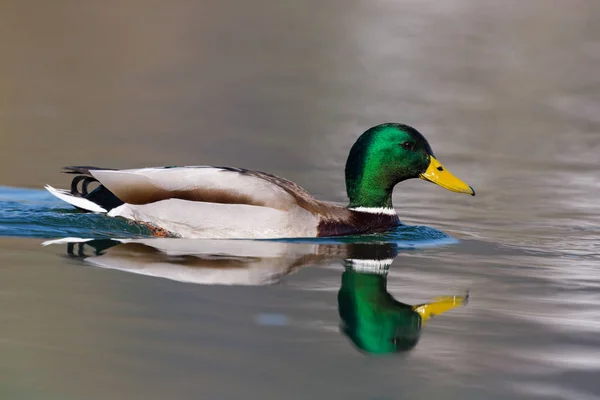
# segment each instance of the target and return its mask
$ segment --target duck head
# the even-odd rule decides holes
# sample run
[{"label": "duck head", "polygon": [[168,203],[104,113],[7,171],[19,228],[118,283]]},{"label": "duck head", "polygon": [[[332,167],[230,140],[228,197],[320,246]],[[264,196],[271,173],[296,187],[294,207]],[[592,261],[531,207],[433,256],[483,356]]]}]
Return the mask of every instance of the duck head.
[{"label": "duck head", "polygon": [[431,147],[425,137],[415,129],[407,125],[396,123],[386,123],[370,128],[359,137],[350,150],[345,169],[347,193],[350,200],[349,207],[365,207],[392,208],[391,196],[394,186],[398,183],[408,179],[419,178],[436,184],[448,190],[455,192],[475,195],[474,189],[449,172],[436,158]]}]

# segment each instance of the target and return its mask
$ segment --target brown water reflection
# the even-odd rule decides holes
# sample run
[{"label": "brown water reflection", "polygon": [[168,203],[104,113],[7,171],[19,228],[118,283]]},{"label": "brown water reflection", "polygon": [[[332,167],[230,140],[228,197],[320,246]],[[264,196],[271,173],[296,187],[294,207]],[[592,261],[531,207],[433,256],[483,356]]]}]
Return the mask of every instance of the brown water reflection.
[{"label": "brown water reflection", "polygon": [[[77,268],[32,242],[2,239],[0,295],[10,307],[2,310],[1,357],[0,386],[45,393],[71,394],[75,398],[99,398],[116,393],[130,398],[178,394],[183,398],[251,394],[258,398],[303,398],[307,395],[354,398],[447,397],[500,398],[545,395],[556,398],[596,398],[598,295],[600,177],[598,173],[600,82],[600,2],[590,0],[560,1],[308,1],[291,4],[266,0],[251,2],[169,2],[112,1],[97,3],[60,0],[36,3],[5,1],[0,7],[0,185],[37,187],[47,183],[60,187],[68,183],[58,172],[63,165],[86,164],[127,168],[149,165],[217,164],[257,168],[292,179],[322,199],[344,202],[343,166],[350,146],[364,129],[387,120],[411,124],[426,135],[438,157],[448,168],[477,188],[477,197],[458,196],[422,182],[406,182],[397,188],[394,201],[403,222],[430,225],[466,240],[460,246],[411,253],[401,274],[391,280],[390,293],[401,287],[408,303],[469,286],[474,289],[471,304],[434,323],[407,362],[358,360],[345,343],[326,353],[333,340],[325,330],[306,331],[296,327],[265,333],[244,312],[273,307],[313,321],[338,321],[334,303],[320,291],[339,290],[339,274],[326,269],[305,269],[292,284],[269,289],[197,287]],[[314,361],[328,370],[321,385],[315,385]],[[258,372],[257,359],[270,372]],[[200,312],[193,304],[209,301]],[[102,375],[85,371],[120,371]],[[82,383],[68,390],[66,382]],[[275,376],[278,386],[265,384]],[[95,397],[88,388],[101,388]]]}]

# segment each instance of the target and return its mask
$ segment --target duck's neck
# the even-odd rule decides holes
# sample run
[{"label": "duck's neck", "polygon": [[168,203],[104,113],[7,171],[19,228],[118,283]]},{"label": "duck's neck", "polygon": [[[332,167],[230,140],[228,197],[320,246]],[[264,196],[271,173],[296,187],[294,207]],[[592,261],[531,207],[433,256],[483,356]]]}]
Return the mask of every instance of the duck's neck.
[{"label": "duck's neck", "polygon": [[393,210],[392,198],[392,194],[395,182],[392,182],[380,173],[373,172],[370,168],[365,168],[362,174],[346,176],[346,182],[347,192],[349,199],[349,208],[382,209]]},{"label": "duck's neck", "polygon": [[392,192],[395,185],[400,181],[392,169],[383,167],[390,162],[382,158],[383,156],[379,153],[371,150],[370,144],[363,144],[360,140],[353,147],[346,163],[345,173],[346,183],[346,188],[349,199],[349,208],[377,209],[382,209],[393,210],[392,199]]},{"label": "duck's neck", "polygon": [[392,189],[376,188],[366,185],[358,188],[354,195],[349,196],[349,201],[348,208],[355,209],[371,209],[376,210],[380,209],[387,210],[393,210],[392,197]]}]

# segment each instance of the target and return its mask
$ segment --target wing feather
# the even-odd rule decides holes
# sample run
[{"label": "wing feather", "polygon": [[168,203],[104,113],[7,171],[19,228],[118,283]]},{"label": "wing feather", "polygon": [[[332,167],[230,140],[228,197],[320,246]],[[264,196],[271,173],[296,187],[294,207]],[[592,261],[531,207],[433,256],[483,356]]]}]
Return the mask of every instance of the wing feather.
[{"label": "wing feather", "polygon": [[[276,179],[264,179],[259,175],[263,173],[231,168],[204,166],[197,167],[179,167],[114,170],[90,169],[89,173],[125,203],[140,205],[170,199],[229,204],[242,204],[269,207],[281,210],[287,210],[299,204],[291,191],[281,186]],[[295,190],[301,191],[303,196],[311,196],[298,186]]]}]

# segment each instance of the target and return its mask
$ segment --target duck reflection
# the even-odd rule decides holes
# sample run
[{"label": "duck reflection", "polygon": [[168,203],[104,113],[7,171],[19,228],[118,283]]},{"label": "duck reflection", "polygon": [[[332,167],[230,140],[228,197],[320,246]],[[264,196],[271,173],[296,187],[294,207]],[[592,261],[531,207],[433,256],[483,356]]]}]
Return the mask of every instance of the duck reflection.
[{"label": "duck reflection", "polygon": [[[281,242],[235,240],[207,240],[158,238],[156,239],[123,239],[67,241],[67,252],[70,256],[83,259],[86,264],[138,274],[197,284],[224,285],[268,285],[276,283],[285,275],[291,274],[303,266],[324,262],[329,259],[326,254],[319,254],[318,246],[311,244],[297,244]],[[60,243],[62,241],[51,241],[44,244]]]},{"label": "duck reflection", "polygon": [[413,349],[419,341],[421,329],[430,318],[467,303],[468,295],[439,297],[428,303],[413,305],[398,302],[387,290],[387,277],[390,266],[399,253],[396,243],[348,243],[326,244],[311,242],[301,242],[222,240],[164,239],[81,240],[67,239],[48,242],[44,244],[67,243],[67,254],[82,259],[86,264],[194,284],[229,285],[268,285],[277,283],[285,276],[291,274],[304,267],[341,262],[344,268],[341,278],[341,286],[337,295],[339,316],[341,320],[341,331],[360,350],[369,354],[384,354],[402,352]]},{"label": "duck reflection", "polygon": [[393,246],[384,244],[379,246],[365,245],[349,247],[350,257],[343,261],[345,266],[338,295],[338,310],[342,323],[342,331],[360,350],[372,354],[383,354],[407,351],[415,347],[419,341],[421,329],[425,322],[431,318],[458,306],[466,304],[469,295],[440,297],[429,303],[414,305],[405,304],[395,300],[387,290],[387,276],[389,268],[398,253]]}]

